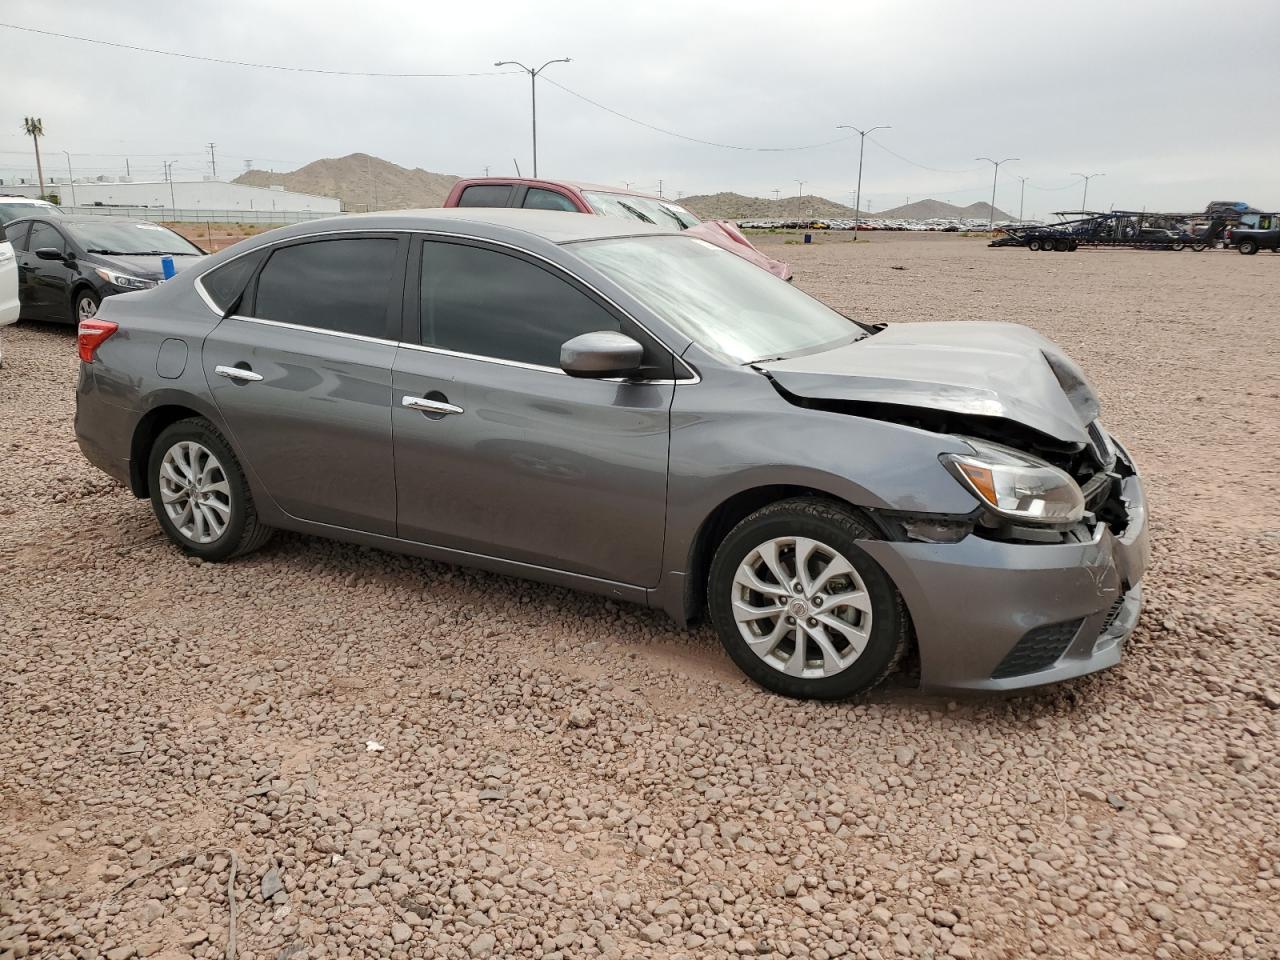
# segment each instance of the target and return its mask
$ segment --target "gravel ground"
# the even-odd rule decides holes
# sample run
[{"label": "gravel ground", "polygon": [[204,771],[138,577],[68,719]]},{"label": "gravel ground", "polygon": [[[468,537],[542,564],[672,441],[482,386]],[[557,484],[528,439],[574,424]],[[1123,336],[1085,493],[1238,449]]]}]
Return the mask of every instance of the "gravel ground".
[{"label": "gravel ground", "polygon": [[1121,667],[1072,684],[1007,699],[928,699],[898,684],[859,704],[802,704],[769,696],[739,676],[707,629],[680,632],[659,614],[560,590],[287,534],[229,566],[187,561],[162,538],[146,504],[135,501],[80,459],[72,434],[75,357],[69,330],[26,324],[8,330],[0,392],[0,957],[226,957],[233,915],[240,957],[811,957],[1280,957],[1280,657],[1277,588],[1280,257],[1127,251],[1032,255],[955,237],[878,236],[873,242],[776,247],[797,265],[797,283],[870,320],[1002,318],[1027,322],[1064,344],[1095,378],[1110,426],[1130,445],[1149,479],[1154,543],[1148,609]]}]

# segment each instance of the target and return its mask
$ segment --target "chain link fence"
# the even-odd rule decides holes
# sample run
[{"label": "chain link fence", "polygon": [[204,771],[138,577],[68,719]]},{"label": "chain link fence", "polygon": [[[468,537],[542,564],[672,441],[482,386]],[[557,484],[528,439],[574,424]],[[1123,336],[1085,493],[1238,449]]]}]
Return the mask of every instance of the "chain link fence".
[{"label": "chain link fence", "polygon": [[84,215],[126,217],[168,222],[213,223],[235,223],[268,226],[277,226],[304,222],[336,216],[337,212],[258,210],[228,210],[168,208],[158,207],[122,207],[93,205],[89,206],[65,206],[60,209],[70,215]]}]

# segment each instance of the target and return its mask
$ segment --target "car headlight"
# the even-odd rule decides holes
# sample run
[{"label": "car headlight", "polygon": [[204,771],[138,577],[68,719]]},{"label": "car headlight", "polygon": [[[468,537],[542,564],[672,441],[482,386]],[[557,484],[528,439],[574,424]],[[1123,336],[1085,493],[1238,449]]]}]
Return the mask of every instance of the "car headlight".
[{"label": "car headlight", "polygon": [[973,454],[942,454],[939,460],[983,505],[999,516],[1022,523],[1055,525],[1079,522],[1083,515],[1086,504],[1080,487],[1067,473],[1036,457],[995,444],[964,438],[973,450]]},{"label": "car headlight", "polygon": [[136,277],[100,267],[95,267],[95,273],[108,283],[127,289],[147,289],[157,285],[157,281]]}]

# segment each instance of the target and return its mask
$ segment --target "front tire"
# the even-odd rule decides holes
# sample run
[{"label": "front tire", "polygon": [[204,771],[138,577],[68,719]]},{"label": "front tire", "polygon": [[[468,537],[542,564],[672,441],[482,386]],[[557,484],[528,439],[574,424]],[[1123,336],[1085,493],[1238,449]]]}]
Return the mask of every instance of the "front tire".
[{"label": "front tire", "polygon": [[1255,255],[1258,251],[1258,246],[1257,242],[1251,239],[1239,241],[1238,248],[1239,253],[1243,255]]},{"label": "front tire", "polygon": [[872,526],[851,508],[830,500],[804,496],[764,507],[736,525],[717,548],[708,578],[708,603],[711,619],[728,654],[745,674],[767,689],[789,697],[830,700],[850,697],[871,690],[898,667],[909,645],[909,619],[900,595],[880,565],[859,547],[858,541],[879,538]]},{"label": "front tire", "polygon": [[245,476],[227,441],[211,423],[202,418],[191,418],[174,423],[161,432],[150,450],[148,476],[153,511],[166,535],[185,553],[214,563],[254,551],[267,542],[273,530],[259,521]]},{"label": "front tire", "polygon": [[102,299],[91,289],[83,288],[77,292],[73,298],[71,310],[71,323],[78,327],[80,322],[94,318]]}]

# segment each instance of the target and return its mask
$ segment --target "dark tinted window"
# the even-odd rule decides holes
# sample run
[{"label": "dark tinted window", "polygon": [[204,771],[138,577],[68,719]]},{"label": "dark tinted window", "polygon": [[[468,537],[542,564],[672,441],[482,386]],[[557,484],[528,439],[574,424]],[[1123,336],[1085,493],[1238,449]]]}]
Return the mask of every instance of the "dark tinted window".
[{"label": "dark tinted window", "polygon": [[6,240],[10,241],[15,250],[20,251],[25,251],[26,247],[25,240],[30,224],[24,221],[20,223],[10,224],[5,229]]},{"label": "dark tinted window", "polygon": [[200,278],[200,282],[207,294],[224,314],[231,308],[243,293],[248,282],[266,254],[267,250],[258,250],[235,259],[205,274]]},{"label": "dark tinted window", "polygon": [[65,253],[65,241],[61,234],[49,224],[39,221],[35,221],[32,226],[32,230],[29,236],[27,249],[33,252],[43,248],[52,248]]},{"label": "dark tinted window", "polygon": [[277,249],[270,257],[258,278],[254,317],[342,332],[382,338],[388,338],[388,309],[393,293],[397,241],[389,238],[355,238],[318,241]]},{"label": "dark tinted window", "polygon": [[476,185],[465,188],[458,201],[458,207],[505,207],[509,205],[512,189],[509,185]]},{"label": "dark tinted window", "polygon": [[538,188],[531,188],[527,191],[523,205],[525,208],[576,212],[577,208],[569,198],[560,193]]},{"label": "dark tinted window", "polygon": [[525,260],[483,248],[443,242],[423,243],[421,282],[423,344],[464,353],[559,368],[561,344],[575,336],[592,331],[620,329],[618,321],[600,305],[563,278]]}]

